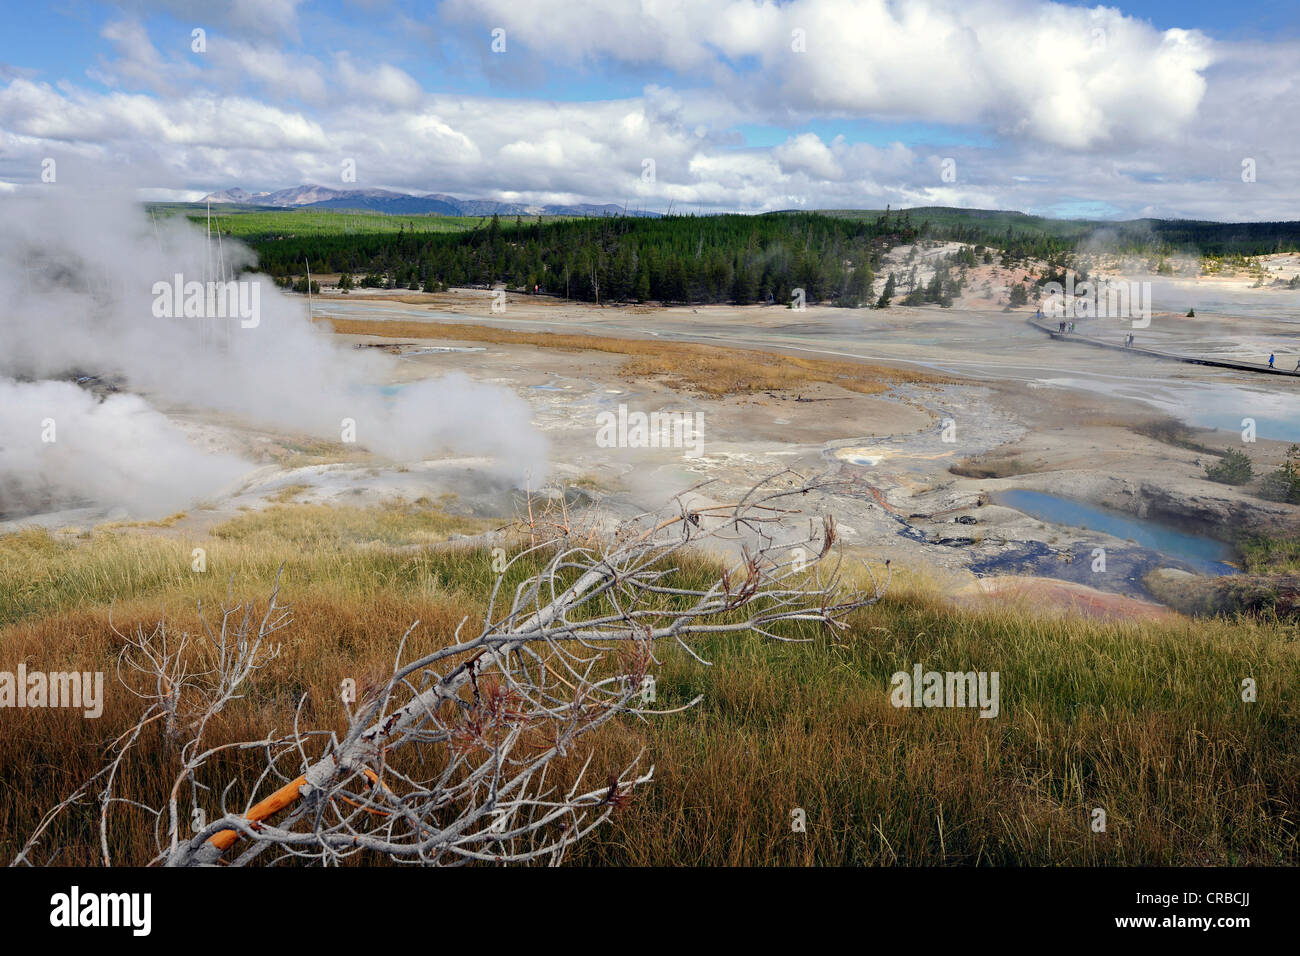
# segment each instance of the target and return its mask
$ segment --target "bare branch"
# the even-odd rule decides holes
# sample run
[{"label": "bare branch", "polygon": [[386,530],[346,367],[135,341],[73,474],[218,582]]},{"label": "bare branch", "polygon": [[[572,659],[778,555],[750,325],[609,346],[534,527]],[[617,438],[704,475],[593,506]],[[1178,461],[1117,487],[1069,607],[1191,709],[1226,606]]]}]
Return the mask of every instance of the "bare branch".
[{"label": "bare branch", "polygon": [[[643,754],[603,781],[587,781],[591,755],[575,770],[569,761],[585,738],[618,716],[678,713],[700,699],[656,710],[647,692],[661,641],[680,647],[705,664],[690,643],[701,635],[752,632],[777,640],[810,640],[804,622],[840,632],[850,613],[879,599],[888,581],[865,592],[845,590],[833,519],[804,517],[800,506],[828,484],[784,472],[762,482],[732,504],[711,503],[692,488],[660,512],[639,516],[606,533],[530,502],[526,519],[514,532],[518,550],[493,587],[481,630],[466,637],[464,620],[442,647],[402,663],[415,622],[399,640],[391,675],[349,708],[344,732],[303,729],[301,702],[290,732],[241,743],[205,743],[212,722],[279,650],[268,639],[289,623],[289,610],[278,603],[279,576],[260,620],[251,605],[224,604],[218,625],[205,624],[206,664],[186,635],[174,640],[163,625],[126,639],[118,675],[148,705],[138,724],[115,744],[106,768],[52,810],[14,861],[29,864],[32,850],[55,816],[69,811],[98,785],[102,859],[109,865],[109,815],[120,805],[155,816],[159,865],[180,866],[304,860],[329,866],[361,853],[414,864],[561,862],[569,848],[611,817],[654,772],[638,770]],[[147,723],[160,719],[176,746],[176,774],[165,805],[152,808],[115,791],[128,776],[120,771]],[[213,758],[233,748],[262,753],[263,769],[241,788],[234,779],[217,788]],[[183,838],[181,799],[186,786],[196,804],[201,793],[221,793],[221,815]],[[701,554],[725,561],[721,574],[701,579]],[[237,809],[226,804],[235,789],[249,795]],[[522,573],[507,604],[503,590]]]}]

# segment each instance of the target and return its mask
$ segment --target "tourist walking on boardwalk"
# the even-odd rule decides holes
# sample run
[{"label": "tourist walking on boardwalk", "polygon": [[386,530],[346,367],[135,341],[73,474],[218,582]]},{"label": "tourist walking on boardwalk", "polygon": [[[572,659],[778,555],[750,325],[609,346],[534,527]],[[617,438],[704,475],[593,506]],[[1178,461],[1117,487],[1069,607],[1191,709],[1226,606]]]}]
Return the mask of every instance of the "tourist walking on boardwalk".
[{"label": "tourist walking on boardwalk", "polygon": [[1271,352],[1268,361],[1268,365],[1271,369],[1275,367],[1275,355]]}]

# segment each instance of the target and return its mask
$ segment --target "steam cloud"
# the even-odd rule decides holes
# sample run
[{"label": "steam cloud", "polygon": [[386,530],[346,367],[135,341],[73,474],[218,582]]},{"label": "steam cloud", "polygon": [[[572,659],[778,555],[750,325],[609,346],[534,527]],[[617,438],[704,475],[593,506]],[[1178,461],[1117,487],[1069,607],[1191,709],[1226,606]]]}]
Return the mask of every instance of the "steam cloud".
[{"label": "steam cloud", "polygon": [[[62,504],[112,504],[136,513],[179,510],[200,494],[222,491],[249,470],[248,464],[228,455],[209,455],[190,445],[181,430],[137,395],[109,395],[103,402],[74,384],[63,382],[20,383],[0,378],[0,514],[32,514]],[[51,427],[55,441],[41,440]]]},{"label": "steam cloud", "polygon": [[[181,217],[154,220],[125,190],[90,195],[55,185],[0,200],[5,227],[0,239],[0,514],[88,504],[167,511],[224,490],[253,464],[203,453],[189,443],[183,431],[150,403],[231,413],[246,420],[338,441],[343,418],[355,420],[357,445],[395,460],[417,460],[449,453],[493,458],[497,476],[517,484],[545,479],[546,441],[531,425],[528,404],[512,392],[453,373],[385,395],[379,388],[390,376],[392,357],[344,348],[308,322],[302,302],[280,293],[269,280],[245,274],[243,279],[260,282],[260,315],[257,327],[243,328],[239,319],[155,318],[154,286],[181,273],[186,281],[203,281],[208,260],[217,261],[204,233]],[[102,401],[67,380],[77,375],[118,376],[137,394],[113,394]],[[222,251],[227,270],[255,263],[251,251],[223,238]],[[44,420],[55,420],[56,441],[42,441]]]}]

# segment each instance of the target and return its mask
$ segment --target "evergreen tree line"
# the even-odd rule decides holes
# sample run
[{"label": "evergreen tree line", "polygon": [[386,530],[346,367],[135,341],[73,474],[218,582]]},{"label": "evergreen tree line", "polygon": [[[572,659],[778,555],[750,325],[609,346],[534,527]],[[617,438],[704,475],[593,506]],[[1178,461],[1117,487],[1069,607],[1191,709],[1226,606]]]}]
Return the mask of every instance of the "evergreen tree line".
[{"label": "evergreen tree line", "polygon": [[[475,229],[458,233],[419,231],[418,226],[389,233],[254,238],[250,241],[260,256],[260,268],[279,278],[301,275],[308,260],[314,273],[341,273],[343,286],[438,290],[451,286],[504,286],[592,302],[738,303],[789,302],[801,288],[807,302],[855,306],[887,303],[898,296],[903,304],[949,303],[961,286],[946,270],[920,290],[903,275],[873,302],[871,290],[881,254],[893,246],[928,238],[972,242],[949,264],[961,267],[991,261],[994,247],[1003,266],[1015,266],[1035,259],[1062,264],[1082,239],[1045,235],[1039,232],[986,230],[970,223],[951,225],[913,224],[907,211],[885,213],[872,220],[812,213],[698,216],[585,218],[557,221],[487,218]],[[1177,223],[1168,233],[1182,239],[1201,234],[1220,243],[1230,234],[1221,224]],[[1238,225],[1236,239],[1276,245],[1281,236],[1274,224],[1259,224],[1262,232],[1244,237]],[[1124,244],[1137,244],[1139,235],[1124,235]],[[1154,233],[1143,234],[1150,250]]]},{"label": "evergreen tree line", "polygon": [[488,286],[503,283],[509,288],[600,302],[658,301],[675,303],[764,302],[788,303],[801,288],[807,301],[855,306],[872,304],[872,282],[880,254],[896,243],[915,241],[918,232],[907,221],[873,222],[835,219],[814,214],[773,214],[758,216],[607,217],[548,222],[490,219],[472,231],[456,234],[402,230],[398,233],[253,239],[262,269],[274,276],[298,275],[308,260],[314,273],[342,273],[344,285],[435,290],[451,286]]}]

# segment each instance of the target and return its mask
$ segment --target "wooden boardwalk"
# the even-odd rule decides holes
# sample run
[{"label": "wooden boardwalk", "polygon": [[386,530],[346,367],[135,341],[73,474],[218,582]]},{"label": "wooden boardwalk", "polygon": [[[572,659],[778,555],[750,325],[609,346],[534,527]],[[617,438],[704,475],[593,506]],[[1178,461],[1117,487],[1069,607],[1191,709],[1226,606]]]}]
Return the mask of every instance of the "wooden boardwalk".
[{"label": "wooden boardwalk", "polygon": [[1030,318],[1028,323],[1046,333],[1054,339],[1072,341],[1097,347],[1162,359],[1197,365],[1225,368],[1249,372],[1300,378],[1300,372],[1280,367],[1270,368],[1266,363],[1254,363],[1225,359],[1200,357],[1168,352],[1139,346],[1128,346],[1075,332],[1060,333],[1057,324]]}]

